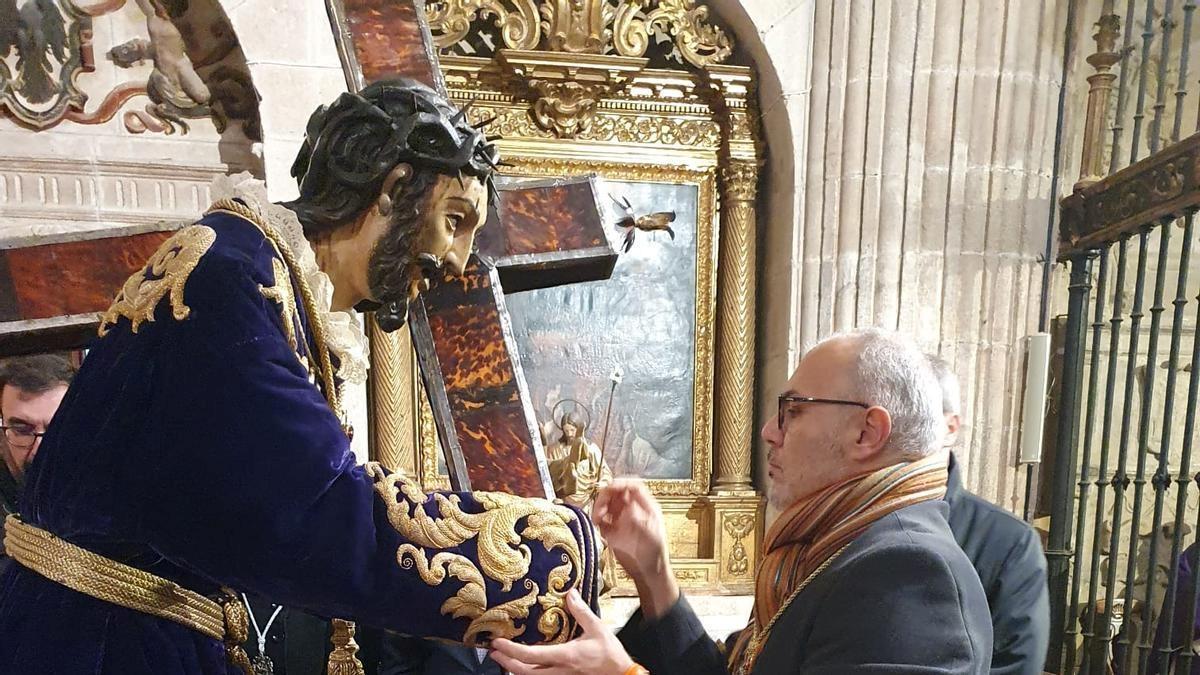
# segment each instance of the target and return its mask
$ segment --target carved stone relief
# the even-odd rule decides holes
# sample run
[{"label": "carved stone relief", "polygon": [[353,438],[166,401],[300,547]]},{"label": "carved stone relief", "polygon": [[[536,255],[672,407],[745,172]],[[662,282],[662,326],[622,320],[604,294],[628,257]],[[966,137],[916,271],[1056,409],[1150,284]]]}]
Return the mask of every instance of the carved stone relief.
[{"label": "carved stone relief", "polygon": [[93,69],[91,46],[91,17],[80,10],[72,2],[56,0],[0,0],[0,108],[25,125],[38,129],[56,125],[71,111],[82,111],[86,96],[75,83],[78,76]]},{"label": "carved stone relief", "polygon": [[[188,134],[190,120],[211,119],[217,133],[223,133],[232,121],[239,121],[244,135],[251,140],[261,140],[258,112],[258,99],[233,30],[215,0],[138,0],[127,6],[126,0],[104,0],[84,6],[72,0],[0,0],[0,112],[35,130],[51,128],[65,121],[90,125],[106,123],[119,113],[126,130],[132,133]],[[116,44],[94,44],[93,17],[132,14],[144,27],[144,35]],[[98,46],[117,69],[131,69],[139,75],[103,91],[88,74],[96,72],[95,50]],[[143,75],[143,64],[150,64],[149,74]],[[143,96],[150,101],[143,104],[135,101]]]},{"label": "carved stone relief", "polygon": [[245,135],[254,140],[262,139],[257,116],[257,97],[241,58],[237,40],[224,17],[218,12],[192,10],[187,0],[135,0],[144,17],[149,38],[135,38],[115,46],[108,51],[108,58],[120,67],[127,68],[145,61],[153,63],[153,69],[145,84],[145,92],[150,101],[143,109],[124,112],[123,119],[125,128],[132,133],[157,132],[168,134],[190,131],[186,119],[211,118],[219,134],[224,132],[231,119],[242,121]]}]

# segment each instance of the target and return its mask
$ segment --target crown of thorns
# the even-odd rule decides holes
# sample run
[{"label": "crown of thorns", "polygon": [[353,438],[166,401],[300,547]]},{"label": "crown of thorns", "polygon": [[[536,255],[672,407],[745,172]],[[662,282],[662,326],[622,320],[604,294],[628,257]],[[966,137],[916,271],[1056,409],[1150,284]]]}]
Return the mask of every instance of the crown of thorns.
[{"label": "crown of thorns", "polygon": [[357,185],[376,181],[396,164],[407,163],[449,174],[466,173],[489,182],[500,161],[498,151],[482,130],[491,120],[472,126],[466,116],[469,105],[460,110],[431,88],[411,80],[391,80],[372,84],[359,93],[344,93],[331,105],[319,108],[309,120],[304,144],[291,171],[299,181],[302,194],[309,180],[319,180],[322,169],[330,172],[340,184]]}]

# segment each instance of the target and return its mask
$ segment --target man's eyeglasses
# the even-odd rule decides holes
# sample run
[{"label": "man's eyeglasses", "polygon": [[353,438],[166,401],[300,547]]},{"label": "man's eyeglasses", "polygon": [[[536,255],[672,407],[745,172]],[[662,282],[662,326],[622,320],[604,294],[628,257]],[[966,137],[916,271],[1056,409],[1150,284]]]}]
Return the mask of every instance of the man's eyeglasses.
[{"label": "man's eyeglasses", "polygon": [[788,406],[792,404],[805,403],[812,403],[836,405],[846,405],[860,407],[866,409],[871,406],[861,402],[845,400],[808,397],[791,394],[781,394],[778,399],[777,425],[779,430],[783,431]]},{"label": "man's eyeglasses", "polygon": [[10,446],[23,450],[31,448],[46,433],[41,431],[36,431],[35,427],[23,424],[16,424],[12,425],[0,425]]}]

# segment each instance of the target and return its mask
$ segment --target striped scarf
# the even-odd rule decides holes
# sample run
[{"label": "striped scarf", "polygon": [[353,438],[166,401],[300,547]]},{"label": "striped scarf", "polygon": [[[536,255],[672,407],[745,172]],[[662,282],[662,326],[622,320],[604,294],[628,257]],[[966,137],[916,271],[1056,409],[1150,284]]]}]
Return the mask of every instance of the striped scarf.
[{"label": "striped scarf", "polygon": [[948,474],[946,457],[939,453],[918,461],[900,463],[867,473],[854,476],[804,497],[780,514],[765,537],[762,562],[756,574],[755,601],[749,625],[741,632],[729,655],[730,673],[749,673],[768,635],[761,634],[800,585],[828,559],[868,528],[872,523],[890,513],[913,504],[941,498],[945,495]]}]

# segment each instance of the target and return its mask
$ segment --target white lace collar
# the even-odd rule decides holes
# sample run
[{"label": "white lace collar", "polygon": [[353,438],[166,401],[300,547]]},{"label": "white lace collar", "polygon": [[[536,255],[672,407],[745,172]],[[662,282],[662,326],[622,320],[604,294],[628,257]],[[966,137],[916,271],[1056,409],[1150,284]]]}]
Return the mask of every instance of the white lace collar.
[{"label": "white lace collar", "polygon": [[294,212],[268,200],[265,184],[245,171],[231,176],[218,176],[211,186],[211,198],[215,201],[231,198],[238,198],[281,234],[298,261],[303,275],[313,293],[319,309],[325,314],[326,337],[327,345],[338,361],[337,377],[348,383],[360,384],[366,381],[369,364],[369,343],[356,316],[348,311],[331,311],[334,287],[328,276],[318,267],[314,253]]}]

